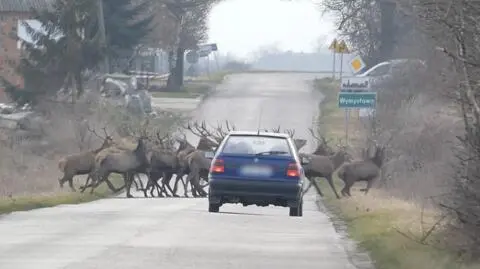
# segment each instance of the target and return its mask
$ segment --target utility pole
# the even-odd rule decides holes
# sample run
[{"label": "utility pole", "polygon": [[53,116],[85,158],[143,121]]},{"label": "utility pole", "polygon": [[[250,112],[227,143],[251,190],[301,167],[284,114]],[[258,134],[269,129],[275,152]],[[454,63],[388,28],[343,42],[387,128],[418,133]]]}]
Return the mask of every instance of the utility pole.
[{"label": "utility pole", "polygon": [[[104,19],[103,6],[103,0],[98,0],[96,1],[97,7],[97,16],[100,35],[100,39],[101,45],[105,48],[107,47],[106,36],[105,23]],[[104,59],[104,63],[103,70],[106,74],[110,73],[110,67],[108,54],[106,54]]]}]

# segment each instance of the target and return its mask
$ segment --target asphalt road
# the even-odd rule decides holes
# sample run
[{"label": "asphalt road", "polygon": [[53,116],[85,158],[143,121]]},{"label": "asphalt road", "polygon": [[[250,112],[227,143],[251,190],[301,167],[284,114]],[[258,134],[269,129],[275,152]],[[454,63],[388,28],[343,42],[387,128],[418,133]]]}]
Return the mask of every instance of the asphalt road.
[{"label": "asphalt road", "polygon": [[[260,268],[290,269],[295,268],[324,268],[335,269],[354,268],[345,249],[345,241],[335,230],[327,215],[317,210],[312,193],[304,200],[304,216],[300,218],[288,217],[288,208],[270,207],[265,208],[230,205],[223,206],[220,213],[207,213],[207,199],[182,198],[162,199],[126,199],[122,196],[79,205],[66,205],[12,214],[0,217],[0,269],[82,269],[105,268],[125,269],[130,268],[164,268],[168,269],[189,268],[203,269]],[[312,78],[313,74],[249,74],[230,77],[218,90],[216,94],[206,101],[195,114],[197,119],[233,120],[239,128],[255,129],[260,118],[262,127],[284,126],[297,129],[297,136],[306,136],[313,117],[317,114],[318,95],[311,92],[306,80]]]}]

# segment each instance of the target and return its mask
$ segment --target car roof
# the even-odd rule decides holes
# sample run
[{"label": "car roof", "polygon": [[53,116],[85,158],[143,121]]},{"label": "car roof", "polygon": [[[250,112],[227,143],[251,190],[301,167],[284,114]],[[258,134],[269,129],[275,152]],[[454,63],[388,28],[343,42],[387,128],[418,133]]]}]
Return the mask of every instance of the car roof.
[{"label": "car roof", "polygon": [[403,64],[408,64],[414,62],[420,63],[425,66],[426,66],[426,62],[420,59],[410,58],[396,58],[398,59],[393,59],[385,61],[378,63],[370,68],[366,70],[360,74],[356,75],[358,77],[364,77],[368,75],[373,70],[381,66],[387,65],[389,64],[395,66]]},{"label": "car roof", "polygon": [[289,138],[290,136],[289,134],[285,133],[264,132],[253,131],[231,131],[227,134],[230,135],[234,135],[239,136],[243,135],[254,136],[266,136],[282,138]]}]

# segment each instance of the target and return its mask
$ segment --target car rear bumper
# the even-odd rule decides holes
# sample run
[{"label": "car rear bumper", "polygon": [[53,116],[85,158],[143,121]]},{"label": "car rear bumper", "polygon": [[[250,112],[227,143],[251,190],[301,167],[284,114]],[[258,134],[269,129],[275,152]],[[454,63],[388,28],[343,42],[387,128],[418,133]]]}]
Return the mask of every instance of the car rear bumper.
[{"label": "car rear bumper", "polygon": [[241,203],[245,205],[255,204],[261,206],[275,205],[278,206],[287,206],[292,207],[297,206],[300,200],[303,187],[303,181],[292,180],[292,182],[280,181],[253,180],[237,179],[225,179],[211,178],[209,188],[209,202],[212,203],[222,204],[227,203]]}]

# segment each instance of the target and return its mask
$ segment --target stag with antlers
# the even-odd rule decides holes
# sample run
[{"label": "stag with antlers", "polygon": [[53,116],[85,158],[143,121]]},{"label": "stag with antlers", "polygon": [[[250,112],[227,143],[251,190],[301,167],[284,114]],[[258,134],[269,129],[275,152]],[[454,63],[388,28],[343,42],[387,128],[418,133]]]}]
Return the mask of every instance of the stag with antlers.
[{"label": "stag with antlers", "polygon": [[[99,148],[92,150],[71,155],[64,157],[60,160],[58,164],[59,170],[63,173],[63,177],[58,180],[61,188],[67,180],[72,191],[76,191],[73,185],[73,177],[79,175],[88,175],[86,183],[87,184],[90,178],[92,173],[95,166],[95,156],[101,151],[113,145],[113,141],[112,137],[108,134],[105,126],[103,129],[105,136],[103,137],[99,135],[96,131],[87,126],[88,130],[96,136],[103,140],[102,144]],[[110,189],[114,192],[118,192],[119,190],[115,188],[111,182],[107,180],[106,182]]]},{"label": "stag with antlers", "polygon": [[183,180],[183,176],[187,173],[187,179],[183,182],[184,186],[185,196],[187,196],[187,191],[188,183],[192,184],[192,195],[197,196],[197,192],[199,192],[200,196],[206,196],[206,192],[202,190],[204,186],[200,186],[199,182],[201,178],[208,180],[208,171],[212,160],[206,158],[203,152],[204,150],[211,151],[218,147],[225,136],[231,131],[236,130],[235,126],[226,121],[225,130],[219,123],[217,127],[210,128],[214,130],[209,130],[204,120],[202,123],[188,123],[185,129],[189,130],[191,133],[200,138],[199,144],[196,148],[188,143],[185,138],[182,140],[177,140],[181,145],[177,154],[179,165],[179,169],[177,173],[177,178],[173,190],[175,194],[179,180]]},{"label": "stag with antlers", "polygon": [[[356,182],[363,181],[367,182],[366,188],[360,190],[365,192],[365,196],[368,193],[374,182],[378,177],[382,168],[385,157],[385,151],[386,147],[393,137],[393,136],[388,139],[388,141],[382,145],[381,145],[369,139],[369,142],[373,142],[375,150],[373,157],[368,157],[363,160],[350,163],[346,164],[339,169],[338,173],[338,177],[344,181],[345,185],[341,192],[343,196],[351,196],[350,189]],[[369,155],[367,149],[367,156]]]},{"label": "stag with antlers", "polygon": [[345,147],[338,146],[339,149],[335,153],[328,144],[329,142],[324,138],[326,137],[316,135],[310,127],[309,131],[316,140],[320,142],[315,151],[310,154],[301,153],[300,157],[309,159],[309,163],[304,167],[305,171],[305,175],[310,182],[310,183],[303,193],[307,192],[313,184],[317,192],[321,197],[323,194],[315,179],[317,177],[322,177],[326,179],[337,198],[340,198],[333,182],[333,174],[345,161],[349,161],[351,157],[347,152]]}]

